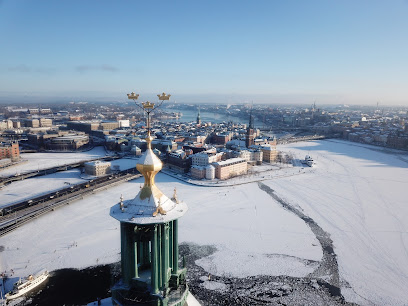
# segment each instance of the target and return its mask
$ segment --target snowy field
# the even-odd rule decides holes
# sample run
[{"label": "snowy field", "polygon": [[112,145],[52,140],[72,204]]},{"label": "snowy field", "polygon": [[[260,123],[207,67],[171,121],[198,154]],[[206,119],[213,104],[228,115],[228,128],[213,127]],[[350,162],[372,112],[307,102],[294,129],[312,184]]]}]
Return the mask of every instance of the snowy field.
[{"label": "snowy field", "polygon": [[[408,300],[408,207],[406,203],[406,188],[408,180],[408,154],[385,153],[379,148],[338,141],[316,141],[279,146],[280,150],[290,152],[299,159],[310,153],[316,162],[316,167],[306,168],[300,173],[294,167],[287,169],[289,175],[272,178],[262,181],[275,191],[278,196],[300,209],[331,235],[338,261],[343,293],[347,301],[353,301],[365,305],[406,305]],[[175,186],[179,198],[189,204],[189,211],[180,220],[180,242],[191,242],[203,245],[215,245],[218,251],[211,255],[196,262],[211,274],[240,277],[262,274],[304,276],[313,271],[322,256],[321,246],[307,225],[299,218],[284,209],[254,183],[245,184],[229,187],[202,187],[189,185],[163,174],[159,174],[156,179],[160,189],[171,197]],[[128,200],[135,196],[143,179],[138,179],[95,194],[40,218],[1,238],[0,245],[6,248],[0,255],[0,270],[15,270],[15,276],[25,276],[42,268],[51,270],[68,267],[81,268],[93,265],[118,261],[120,249],[119,223],[108,215],[110,207],[118,202],[121,194]]]},{"label": "snowy field", "polygon": [[68,153],[24,153],[20,155],[23,162],[19,164],[3,169],[0,169],[0,176],[8,176],[26,172],[34,171],[57,166],[93,159],[105,156],[105,151],[103,147],[96,147],[89,151],[84,152]]}]

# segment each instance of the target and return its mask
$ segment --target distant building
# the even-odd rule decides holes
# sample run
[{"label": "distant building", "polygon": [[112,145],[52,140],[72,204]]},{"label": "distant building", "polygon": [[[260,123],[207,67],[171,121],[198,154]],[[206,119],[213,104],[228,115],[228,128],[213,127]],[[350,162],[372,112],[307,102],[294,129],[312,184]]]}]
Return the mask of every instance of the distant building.
[{"label": "distant building", "polygon": [[277,162],[278,152],[276,148],[276,137],[273,141],[268,144],[256,146],[257,147],[253,146],[254,149],[259,149],[261,150],[263,155],[262,158],[263,161],[271,163],[272,162]]},{"label": "distant building", "polygon": [[119,127],[119,122],[101,122],[98,129],[101,130],[109,130],[118,129]]},{"label": "distant building", "polygon": [[191,158],[188,158],[187,154],[182,150],[181,149],[167,154],[167,163],[168,168],[176,171],[182,173],[186,173],[190,170],[191,164]]},{"label": "distant building", "polygon": [[52,119],[42,118],[41,119],[40,117],[39,122],[40,127],[52,127]]},{"label": "distant building", "polygon": [[222,180],[247,173],[247,168],[248,168],[246,160],[241,158],[233,158],[228,160],[214,163],[213,165],[215,168],[215,177]]},{"label": "distant building", "polygon": [[89,136],[85,134],[73,133],[48,139],[44,141],[45,148],[48,150],[67,151],[71,151],[76,150],[85,145],[89,143]]},{"label": "distant building", "polygon": [[69,129],[86,132],[86,133],[90,133],[91,131],[95,131],[99,129],[100,122],[98,121],[71,121],[67,122],[67,128]]},{"label": "distant building", "polygon": [[38,108],[30,108],[29,110],[28,108],[28,113],[31,115],[38,115],[40,112]]},{"label": "distant building", "polygon": [[13,121],[12,124],[13,124],[13,128],[18,129],[22,128],[21,127],[21,125],[20,121]]},{"label": "distant building", "polygon": [[37,119],[26,119],[24,122],[26,127],[30,127],[37,128],[40,126],[40,121]]},{"label": "distant building", "polygon": [[255,150],[242,150],[238,152],[238,157],[241,158],[245,159],[248,162],[253,162],[259,165],[260,164],[262,163],[263,157],[263,153],[259,148]]},{"label": "distant building", "polygon": [[245,141],[247,149],[248,148],[253,145],[254,145],[254,139],[255,137],[254,132],[253,121],[252,110],[251,110],[249,122],[249,125],[247,129],[246,137]]},{"label": "distant building", "polygon": [[224,133],[220,134],[214,134],[212,137],[212,142],[219,145],[224,145],[229,141],[231,140],[231,135],[228,133]]},{"label": "distant building", "polygon": [[206,175],[206,179],[207,179],[211,180],[215,178],[215,167],[211,165],[209,165],[205,167],[206,174],[204,175]]},{"label": "distant building", "polygon": [[263,154],[263,161],[271,163],[272,161],[272,163],[277,161],[278,153],[275,146],[269,145],[261,145],[263,146],[259,146],[259,147]]},{"label": "distant building", "polygon": [[[11,129],[12,127],[12,125],[11,120],[2,120],[4,121],[0,121],[0,130],[2,130]],[[9,122],[11,123],[11,127],[8,126],[10,126],[9,123]]]},{"label": "distant building", "polygon": [[128,128],[130,127],[130,123],[129,120],[118,120],[119,126],[119,128]]},{"label": "distant building", "polygon": [[0,146],[0,159],[10,158],[12,162],[13,161],[18,161],[20,157],[20,154],[18,142],[13,142],[11,143],[1,143]]},{"label": "distant building", "polygon": [[92,162],[88,162],[84,163],[85,171],[85,173],[91,175],[95,176],[99,176],[103,175],[108,174],[111,172],[111,163],[109,162],[94,161]]},{"label": "distant building", "polygon": [[193,154],[199,153],[200,152],[208,150],[206,148],[202,146],[192,145],[183,145],[183,150],[192,150]]},{"label": "distant building", "polygon": [[138,156],[142,155],[142,150],[138,147],[135,145],[134,144],[131,148],[131,153],[137,156]]},{"label": "distant building", "polygon": [[28,143],[29,145],[49,150],[64,151],[73,151],[89,143],[89,136],[83,132],[65,131],[58,131],[60,132],[52,131],[47,132],[49,133],[40,132],[34,133],[30,133],[27,135]]},{"label": "distant building", "polygon": [[190,167],[191,175],[191,176],[196,179],[201,179],[205,178],[206,172],[206,171],[205,167],[201,166],[194,165]]},{"label": "distant building", "polygon": [[222,158],[223,153],[211,153],[202,152],[194,154],[191,157],[192,161],[192,165],[198,166],[202,166],[204,167],[208,165],[209,164],[216,162],[221,161],[221,156]]},{"label": "distant building", "polygon": [[42,115],[47,114],[51,114],[52,112],[53,111],[49,108],[41,108],[40,110],[40,114],[44,114]]},{"label": "distant building", "polygon": [[198,113],[196,122],[199,127],[201,124],[200,107],[199,109],[198,107]]}]

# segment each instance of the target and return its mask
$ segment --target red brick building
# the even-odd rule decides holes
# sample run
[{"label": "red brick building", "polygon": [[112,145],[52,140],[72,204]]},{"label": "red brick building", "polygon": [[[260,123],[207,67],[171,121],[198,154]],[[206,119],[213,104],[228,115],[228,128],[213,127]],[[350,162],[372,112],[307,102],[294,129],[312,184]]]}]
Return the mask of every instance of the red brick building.
[{"label": "red brick building", "polygon": [[18,142],[14,142],[12,143],[0,144],[0,159],[9,158],[13,161],[15,161],[19,160],[20,155]]}]

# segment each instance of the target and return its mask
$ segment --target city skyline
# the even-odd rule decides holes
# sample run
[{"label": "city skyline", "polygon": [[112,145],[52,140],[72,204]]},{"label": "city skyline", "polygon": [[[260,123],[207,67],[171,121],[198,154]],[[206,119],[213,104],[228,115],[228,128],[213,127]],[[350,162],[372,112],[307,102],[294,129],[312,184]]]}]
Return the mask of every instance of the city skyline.
[{"label": "city skyline", "polygon": [[105,101],[126,101],[125,94],[133,90],[149,98],[162,91],[171,92],[178,102],[195,103],[264,103],[335,104],[408,105],[406,84],[408,80],[406,72],[408,44],[405,39],[408,27],[408,2],[402,0],[389,3],[381,1],[323,1],[293,2],[262,1],[251,3],[208,1],[204,3],[179,1],[175,3],[157,2],[153,3],[137,2],[77,1],[63,2],[41,1],[0,1],[0,55],[3,60],[0,66],[0,102]]}]

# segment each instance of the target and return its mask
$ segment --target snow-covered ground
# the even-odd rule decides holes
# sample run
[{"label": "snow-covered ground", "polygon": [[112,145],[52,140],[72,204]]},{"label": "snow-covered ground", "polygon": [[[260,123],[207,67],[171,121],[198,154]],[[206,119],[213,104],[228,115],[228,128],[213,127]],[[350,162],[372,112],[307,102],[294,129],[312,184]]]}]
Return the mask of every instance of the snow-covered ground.
[{"label": "snow-covered ground", "polygon": [[27,172],[34,171],[57,166],[93,159],[105,156],[105,151],[103,147],[95,147],[94,149],[85,152],[65,153],[24,153],[20,155],[22,161],[21,163],[4,169],[0,169],[0,176],[8,176]]},{"label": "snow-covered ground", "polygon": [[[408,300],[408,207],[406,203],[406,188],[408,180],[408,156],[403,154],[386,154],[374,147],[361,146],[342,141],[317,141],[278,146],[282,151],[290,152],[299,159],[310,153],[317,165],[300,172],[293,167],[287,170],[287,176],[279,176],[262,182],[272,188],[278,196],[300,209],[331,235],[338,261],[343,293],[347,300],[369,305],[405,305]],[[164,174],[159,174],[156,179],[160,189],[171,197],[175,186],[179,198],[188,203],[189,211],[180,220],[180,241],[216,246],[217,251],[208,257],[196,261],[211,274],[240,277],[262,274],[304,276],[312,271],[322,256],[320,244],[306,224],[293,214],[284,209],[255,183],[243,184],[230,187],[204,187],[188,185]],[[138,179],[95,194],[73,204],[66,206],[27,224],[0,239],[0,245],[6,248],[0,254],[0,271],[13,269],[16,276],[25,276],[42,268],[55,269],[67,267],[79,268],[97,264],[119,261],[120,244],[119,223],[108,215],[110,207],[118,202],[121,193],[127,200],[135,196],[143,179]]]}]

